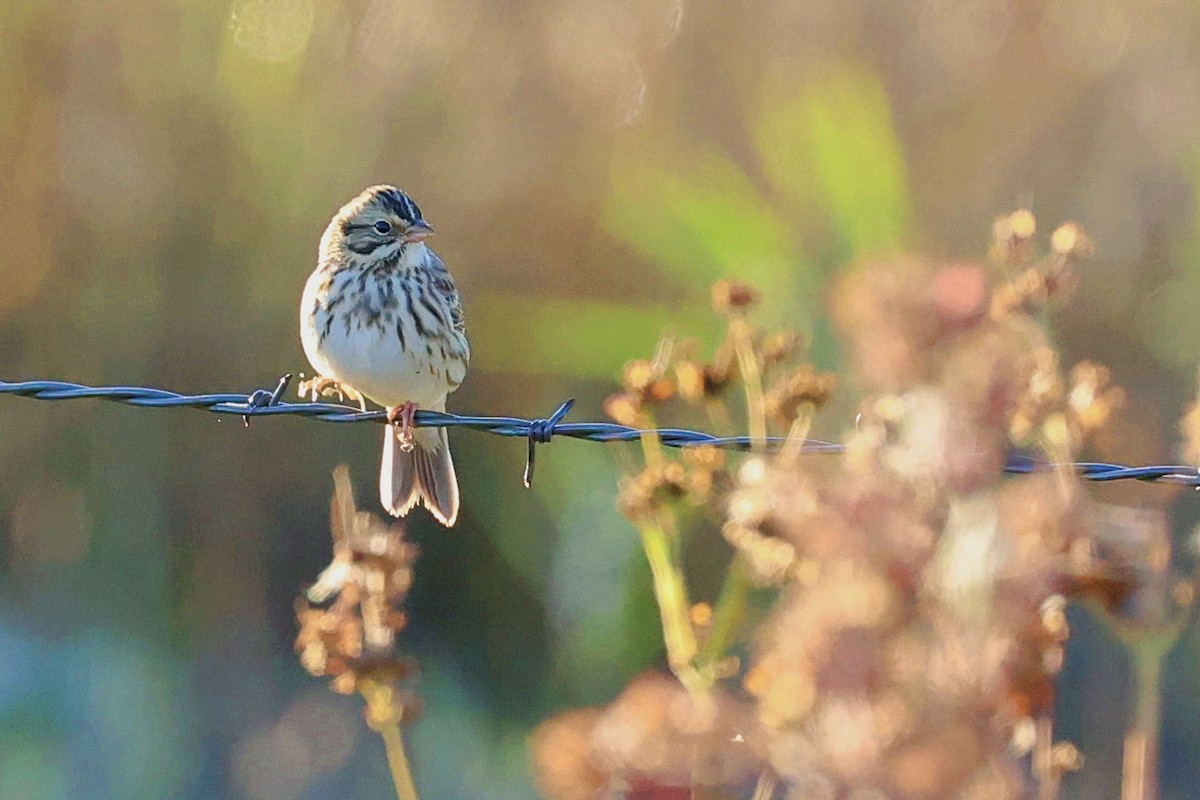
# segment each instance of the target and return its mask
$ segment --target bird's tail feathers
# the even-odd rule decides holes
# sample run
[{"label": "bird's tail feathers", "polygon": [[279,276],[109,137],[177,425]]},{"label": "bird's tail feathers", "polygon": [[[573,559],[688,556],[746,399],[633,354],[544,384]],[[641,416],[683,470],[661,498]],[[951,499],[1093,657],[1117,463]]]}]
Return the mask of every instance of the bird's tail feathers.
[{"label": "bird's tail feathers", "polygon": [[380,479],[380,498],[383,506],[392,516],[404,517],[418,504],[424,505],[439,522],[447,527],[453,526],[457,518],[460,502],[458,486],[445,428],[418,428],[412,431],[414,448],[406,452],[401,446],[399,430],[394,425],[386,425]]}]

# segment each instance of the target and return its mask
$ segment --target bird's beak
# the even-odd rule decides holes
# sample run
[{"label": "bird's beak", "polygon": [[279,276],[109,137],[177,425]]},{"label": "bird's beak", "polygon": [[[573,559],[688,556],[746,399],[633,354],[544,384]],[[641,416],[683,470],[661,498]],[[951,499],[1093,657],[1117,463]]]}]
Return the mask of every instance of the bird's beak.
[{"label": "bird's beak", "polygon": [[433,227],[423,220],[418,220],[406,228],[404,232],[404,242],[411,243],[419,242],[435,234]]}]

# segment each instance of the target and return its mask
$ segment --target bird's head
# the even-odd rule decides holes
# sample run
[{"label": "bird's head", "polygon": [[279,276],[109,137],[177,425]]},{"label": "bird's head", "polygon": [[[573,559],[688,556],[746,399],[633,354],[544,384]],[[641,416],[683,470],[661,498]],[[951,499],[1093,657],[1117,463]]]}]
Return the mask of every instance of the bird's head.
[{"label": "bird's head", "polygon": [[380,185],[368,188],[348,203],[335,215],[322,238],[321,247],[323,256],[335,255],[334,250],[342,257],[365,262],[377,263],[398,256],[423,255],[423,241],[434,233],[434,229],[424,220],[419,207],[407,194],[393,186]]}]

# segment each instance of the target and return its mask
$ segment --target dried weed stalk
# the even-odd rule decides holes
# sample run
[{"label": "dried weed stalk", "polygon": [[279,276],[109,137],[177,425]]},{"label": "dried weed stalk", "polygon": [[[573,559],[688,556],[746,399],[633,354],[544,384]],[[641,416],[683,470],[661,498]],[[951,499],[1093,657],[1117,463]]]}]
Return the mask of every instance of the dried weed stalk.
[{"label": "dried weed stalk", "polygon": [[401,735],[401,728],[420,708],[408,684],[415,675],[415,664],[398,648],[397,635],[407,624],[401,607],[412,582],[412,565],[418,553],[417,546],[404,540],[403,525],[385,522],[372,513],[357,511],[347,466],[341,464],[333,472],[335,491],[331,505],[332,561],[297,603],[296,612],[300,630],[295,645],[302,665],[311,675],[332,678],[331,690],[343,694],[360,693],[365,700],[365,722],[383,738],[399,800],[416,800],[416,794]]},{"label": "dried weed stalk", "polygon": [[[758,293],[732,281],[713,287],[713,306],[726,320],[726,336],[708,359],[696,358],[693,346],[664,344],[653,360],[630,362],[605,410],[618,422],[650,428],[668,406],[693,406],[726,430],[739,410],[757,441],[773,431],[790,437],[781,451],[736,457],[698,447],[670,456],[649,436],[643,442],[643,465],[621,480],[620,508],[639,531],[652,569],[672,678],[640,677],[609,707],[568,712],[544,723],[531,740],[542,792],[555,800],[610,797],[896,798],[900,800],[1054,798],[1062,775],[1083,762],[1074,745],[1054,739],[1051,709],[1068,631],[1064,607],[1078,597],[1114,609],[1137,589],[1143,579],[1088,530],[1087,498],[1074,472],[1057,466],[1021,478],[1003,475],[1007,455],[1015,447],[1041,453],[1048,464],[1068,464],[1089,434],[1105,424],[1124,398],[1104,367],[1084,362],[1065,375],[1038,319],[1042,311],[1066,297],[1092,244],[1073,222],[1054,231],[1045,255],[1036,248],[1034,215],[1023,209],[996,222],[990,263],[938,263],[902,257],[853,271],[833,291],[832,313],[850,351],[849,377],[862,396],[856,425],[844,434],[845,458],[800,457],[811,420],[837,387],[834,376],[802,361],[804,342],[796,333],[760,331],[750,320]],[[735,552],[723,589],[713,603],[692,603],[681,560],[682,510],[706,508]],[[755,586],[774,598],[764,618],[748,626]]]}]

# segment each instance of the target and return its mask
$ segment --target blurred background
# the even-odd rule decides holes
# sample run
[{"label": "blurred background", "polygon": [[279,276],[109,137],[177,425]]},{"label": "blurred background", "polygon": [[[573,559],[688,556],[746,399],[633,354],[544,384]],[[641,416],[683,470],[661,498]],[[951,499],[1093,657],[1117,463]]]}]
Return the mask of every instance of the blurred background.
[{"label": "blurred background", "polygon": [[[241,0],[201,3],[178,0],[5,0],[0,14],[0,377],[161,386],[184,392],[250,391],[307,368],[298,341],[297,304],[324,226],[339,206],[370,183],[394,182],[418,199],[463,293],[473,354],[470,376],[450,401],[450,411],[543,417],[568,395],[580,398],[573,419],[595,419],[623,361],[650,354],[663,331],[716,338],[707,287],[718,277],[741,277],[766,291],[765,321],[807,331],[817,365],[833,369],[841,357],[824,321],[824,291],[836,273],[870,256],[909,249],[951,259],[982,257],[993,217],[1026,204],[1048,230],[1075,218],[1098,244],[1077,296],[1053,324],[1065,361],[1100,359],[1130,394],[1125,415],[1092,455],[1135,463],[1174,461],[1178,418],[1193,392],[1200,337],[1200,151],[1200,5],[1182,0],[752,0],[737,5],[706,0]],[[331,468],[348,461],[363,505],[374,509],[380,431],[283,418],[242,423],[201,413],[5,399],[0,427],[0,798],[389,798],[393,792],[379,740],[361,724],[359,698],[337,696],[302,670],[292,651],[294,597],[328,562]],[[465,513],[452,532],[415,513],[409,536],[421,545],[405,643],[421,663],[425,715],[408,735],[420,789],[431,798],[531,798],[525,739],[536,722],[561,707],[609,701],[634,674],[663,663],[659,624],[637,536],[615,509],[617,465],[610,447],[560,441],[542,451],[534,490],[520,489],[523,443],[464,431],[453,435]],[[1128,660],[1108,630],[1077,611],[1060,700],[1060,734],[1079,743],[1089,762],[1063,785],[1063,797],[1116,798],[1129,695]],[[1188,630],[1166,665],[1162,751],[1163,796],[1200,798],[1200,638]],[[1104,500],[1166,511],[1183,568],[1200,507],[1194,496],[1138,486],[1109,489]],[[836,436],[851,417],[854,387],[818,420],[817,433]]]}]

